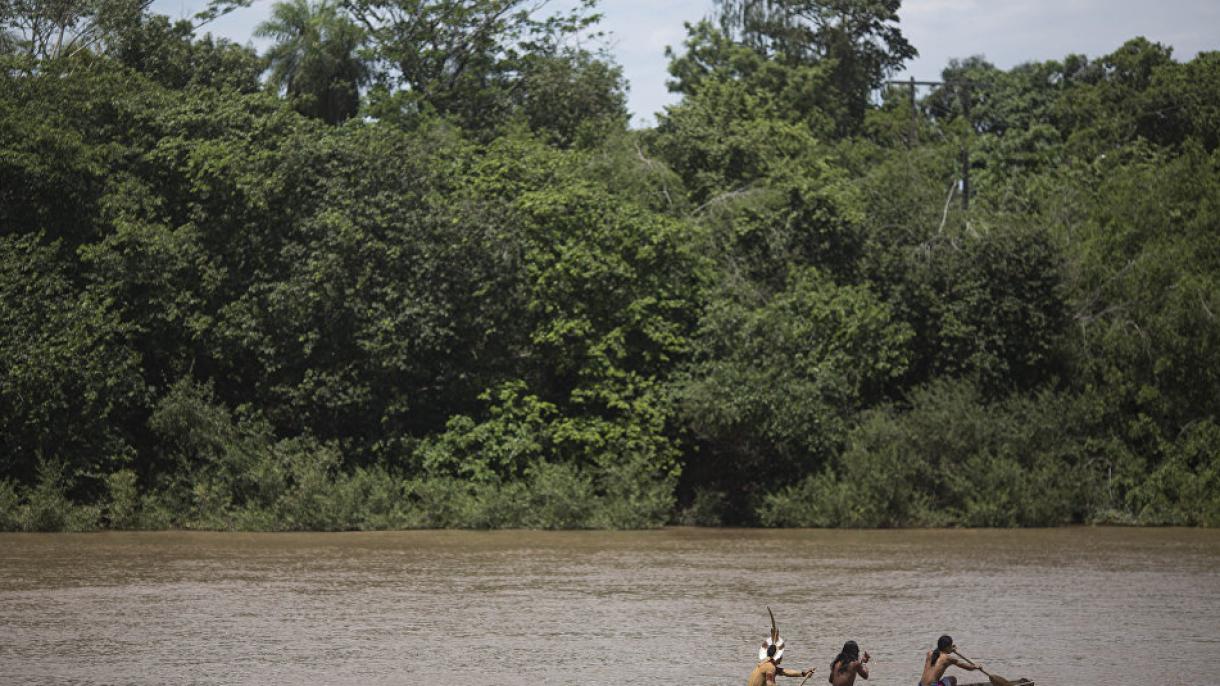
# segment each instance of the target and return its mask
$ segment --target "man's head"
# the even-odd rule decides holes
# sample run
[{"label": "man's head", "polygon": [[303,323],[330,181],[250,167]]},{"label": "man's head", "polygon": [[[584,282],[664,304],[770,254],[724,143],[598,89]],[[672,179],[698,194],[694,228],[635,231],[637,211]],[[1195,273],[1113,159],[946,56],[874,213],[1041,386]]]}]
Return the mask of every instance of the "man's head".
[{"label": "man's head", "polygon": [[759,652],[759,660],[770,660],[778,665],[782,659],[784,650],[784,641],[780,636],[773,614],[768,607],[771,623],[771,629],[767,638],[760,647]]},{"label": "man's head", "polygon": [[859,648],[857,642],[848,640],[844,645],[841,651],[842,655],[849,661],[856,661],[859,657]]},{"label": "man's head", "polygon": [[954,640],[948,635],[942,635],[937,642],[937,650],[942,653],[952,652],[955,648]]}]

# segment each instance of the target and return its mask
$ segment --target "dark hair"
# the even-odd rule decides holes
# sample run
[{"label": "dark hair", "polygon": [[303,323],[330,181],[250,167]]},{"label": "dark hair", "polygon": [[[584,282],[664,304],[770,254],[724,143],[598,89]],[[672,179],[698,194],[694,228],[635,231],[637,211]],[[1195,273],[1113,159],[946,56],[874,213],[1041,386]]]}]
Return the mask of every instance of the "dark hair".
[{"label": "dark hair", "polygon": [[777,651],[777,644],[773,643],[767,647],[766,654],[769,658],[774,656]]},{"label": "dark hair", "polygon": [[934,665],[939,658],[942,652],[946,652],[953,647],[954,643],[953,639],[948,635],[942,635],[937,642],[937,648],[931,652],[931,661]]},{"label": "dark hair", "polygon": [[828,679],[829,682],[833,683],[833,677],[839,670],[840,663],[845,666],[850,663],[859,659],[859,647],[855,641],[847,641],[840,652],[832,662]]}]

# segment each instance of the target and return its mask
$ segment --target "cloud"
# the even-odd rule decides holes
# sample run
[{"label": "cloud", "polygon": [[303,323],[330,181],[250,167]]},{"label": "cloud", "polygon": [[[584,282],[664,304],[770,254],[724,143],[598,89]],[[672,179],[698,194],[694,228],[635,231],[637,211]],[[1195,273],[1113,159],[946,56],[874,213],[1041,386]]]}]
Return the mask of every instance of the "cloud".
[{"label": "cloud", "polygon": [[978,0],[909,0],[901,6],[900,15],[904,20],[910,18],[918,18],[931,15],[942,15],[948,13],[968,11],[974,11],[979,4]]},{"label": "cloud", "polygon": [[908,0],[900,12],[902,30],[910,42],[920,51],[920,57],[912,61],[903,75],[932,78],[953,58],[982,55],[1002,69],[1026,62],[1056,59],[1078,52],[1095,57],[1112,52],[1128,40],[1140,35],[1173,46],[1178,59],[1190,59],[1200,50],[1217,49],[1220,38],[1214,28],[1220,24],[1220,7],[1212,0],[1160,0],[1154,4],[1141,0],[1023,0],[1019,2],[983,2],[976,0]]}]

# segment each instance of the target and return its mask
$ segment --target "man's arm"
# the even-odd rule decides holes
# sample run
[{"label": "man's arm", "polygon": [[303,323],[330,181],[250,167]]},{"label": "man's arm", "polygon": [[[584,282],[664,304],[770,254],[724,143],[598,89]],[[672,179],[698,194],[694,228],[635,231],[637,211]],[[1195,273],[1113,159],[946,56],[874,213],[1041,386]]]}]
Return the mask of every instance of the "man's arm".
[{"label": "man's arm", "polygon": [[789,677],[803,677],[812,675],[814,673],[814,669],[812,668],[802,671],[791,670],[784,668],[778,669],[778,674]]},{"label": "man's arm", "polygon": [[978,670],[982,666],[966,661],[960,660],[949,656],[949,662],[958,667],[970,671]]},{"label": "man's arm", "polygon": [[863,660],[858,662],[854,663],[854,667],[857,674],[864,679],[868,681],[869,675],[869,671]]}]

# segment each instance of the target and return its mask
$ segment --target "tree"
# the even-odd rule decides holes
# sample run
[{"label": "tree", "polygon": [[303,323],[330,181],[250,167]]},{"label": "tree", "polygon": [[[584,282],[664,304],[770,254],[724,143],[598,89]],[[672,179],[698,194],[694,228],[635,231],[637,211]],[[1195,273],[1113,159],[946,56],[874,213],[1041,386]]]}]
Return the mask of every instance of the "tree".
[{"label": "tree", "polygon": [[293,0],[274,5],[271,18],[256,28],[254,35],[273,39],[277,42],[267,53],[271,71],[269,83],[297,101],[297,107],[302,113],[335,124],[353,116],[359,108],[360,88],[369,76],[368,68],[356,53],[364,41],[364,32],[339,11],[336,6],[326,1]]},{"label": "tree", "polygon": [[563,40],[585,30],[600,18],[591,12],[598,0],[579,0],[569,12],[538,19],[534,13],[542,4],[533,0],[344,0],[343,5],[368,32],[377,56],[390,70],[380,75],[378,94],[386,111],[396,110],[410,119],[437,113],[471,130],[490,130],[505,120],[511,109],[512,93],[522,87],[523,60],[536,55],[559,56]]},{"label": "tree", "polygon": [[624,82],[621,68],[587,51],[568,49],[555,54],[530,55],[523,59],[520,87],[513,90],[514,110],[519,113],[531,129],[555,144],[565,146],[602,140],[608,135],[626,130],[628,119]]},{"label": "tree", "polygon": [[833,92],[827,100],[835,106],[831,112],[840,134],[854,133],[862,123],[870,93],[880,86],[885,77],[917,54],[897,25],[900,0],[718,0],[720,26],[726,35],[768,58],[790,67],[826,62],[830,70],[828,88]]},{"label": "tree", "polygon": [[729,516],[738,521],[751,520],[761,492],[786,480],[819,470],[841,450],[854,415],[875,398],[876,389],[904,372],[911,329],[893,317],[891,309],[866,286],[839,286],[815,268],[793,269],[784,289],[765,301],[739,283],[725,283],[709,302],[695,342],[695,361],[677,391],[680,414],[701,447],[684,472],[687,482],[729,493]]},{"label": "tree", "polygon": [[172,22],[166,17],[158,15],[147,15],[136,26],[118,36],[111,54],[119,61],[165,87],[172,89],[183,89],[194,86],[229,88],[245,93],[253,92],[259,89],[259,77],[265,68],[254,49],[206,34],[199,39],[191,22],[182,20]]},{"label": "tree", "polygon": [[124,29],[138,23],[153,0],[0,0],[0,48],[5,48],[41,61],[73,56],[85,50],[104,52],[109,40]]},{"label": "tree", "polygon": [[128,413],[143,401],[146,390],[139,376],[140,358],[129,345],[133,327],[122,321],[113,302],[100,293],[73,285],[74,259],[59,243],[40,244],[41,235],[0,236],[0,475],[29,483],[34,480],[40,460],[57,461],[71,470],[69,475],[98,477],[129,459]]},{"label": "tree", "polygon": [[[686,95],[685,100],[662,117],[662,129],[672,119],[698,117],[697,111],[703,110],[709,117],[722,118],[727,115],[737,119],[770,119],[778,123],[796,124],[807,128],[808,132],[821,139],[833,133],[836,124],[831,115],[838,107],[829,84],[829,63],[790,64],[782,62],[747,45],[735,41],[724,31],[705,20],[695,25],[689,25],[684,54],[679,56],[670,48],[666,53],[671,59],[668,69],[673,79],[668,82],[669,90]],[[707,123],[714,128],[722,124],[709,119]],[[682,109],[692,110],[679,115]]]}]

